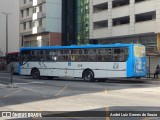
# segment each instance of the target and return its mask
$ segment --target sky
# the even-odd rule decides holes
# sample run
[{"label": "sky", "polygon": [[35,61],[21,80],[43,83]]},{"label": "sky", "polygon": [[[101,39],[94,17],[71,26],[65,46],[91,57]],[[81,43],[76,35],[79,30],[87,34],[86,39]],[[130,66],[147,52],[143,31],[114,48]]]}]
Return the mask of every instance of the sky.
[{"label": "sky", "polygon": [[15,52],[19,50],[19,0],[0,0],[0,47],[0,51],[3,51],[3,54],[5,54],[6,48],[6,16],[3,14],[1,12],[9,13],[13,13],[12,14],[8,16],[8,52]]}]

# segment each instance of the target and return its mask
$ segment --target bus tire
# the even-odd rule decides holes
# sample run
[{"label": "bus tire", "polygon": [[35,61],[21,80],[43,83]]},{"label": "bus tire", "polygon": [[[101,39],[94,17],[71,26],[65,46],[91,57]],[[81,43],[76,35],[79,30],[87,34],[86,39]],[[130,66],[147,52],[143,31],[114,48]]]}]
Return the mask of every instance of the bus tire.
[{"label": "bus tire", "polygon": [[38,69],[33,69],[31,73],[31,75],[33,78],[34,79],[40,79],[40,73]]},{"label": "bus tire", "polygon": [[90,82],[94,82],[95,81],[94,78],[94,74],[92,70],[88,69],[84,71],[82,75],[82,78],[86,81]]}]

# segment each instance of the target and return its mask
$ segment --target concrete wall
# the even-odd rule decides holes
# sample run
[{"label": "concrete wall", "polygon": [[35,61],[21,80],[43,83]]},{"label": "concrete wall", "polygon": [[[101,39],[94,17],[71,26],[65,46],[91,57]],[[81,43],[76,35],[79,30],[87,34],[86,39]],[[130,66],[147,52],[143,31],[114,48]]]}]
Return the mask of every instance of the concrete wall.
[{"label": "concrete wall", "polygon": [[12,52],[20,50],[19,49],[19,0],[1,0],[0,6],[0,48],[3,52],[5,55],[6,49],[6,19],[5,15],[1,13],[2,12],[8,13],[12,13],[12,14],[8,16],[8,52]]},{"label": "concrete wall", "polygon": [[[135,1],[134,0],[130,0],[130,4],[113,8],[112,7],[112,1],[114,0],[90,0],[90,39],[95,39],[111,37],[118,37],[122,36],[139,34],[150,33],[160,33],[160,0],[148,0],[140,2],[135,3]],[[135,22],[135,15],[143,13],[152,12],[152,11],[156,11],[156,14],[152,20],[139,22]],[[124,25],[121,25],[113,26],[112,20],[115,18],[119,18],[124,17],[127,16],[129,16],[130,20],[128,24]],[[94,14],[93,10],[93,6],[100,4],[106,3],[107,1],[108,5],[108,9],[106,9],[102,11],[96,12]],[[92,23],[99,21],[104,21],[102,20],[107,20],[108,22],[108,26],[104,28],[94,29],[93,25],[95,25]]]}]

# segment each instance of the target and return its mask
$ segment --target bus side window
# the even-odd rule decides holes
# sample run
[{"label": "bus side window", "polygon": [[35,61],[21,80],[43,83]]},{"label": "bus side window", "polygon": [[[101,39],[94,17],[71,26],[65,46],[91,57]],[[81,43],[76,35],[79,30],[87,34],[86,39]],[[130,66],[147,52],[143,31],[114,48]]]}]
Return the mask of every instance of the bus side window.
[{"label": "bus side window", "polygon": [[126,61],[128,57],[127,58],[128,54],[128,48],[113,48],[113,60],[119,62],[125,62]]},{"label": "bus side window", "polygon": [[113,48],[113,61],[117,61],[118,63],[120,56],[120,54],[119,56],[120,52],[120,49],[118,48]]}]

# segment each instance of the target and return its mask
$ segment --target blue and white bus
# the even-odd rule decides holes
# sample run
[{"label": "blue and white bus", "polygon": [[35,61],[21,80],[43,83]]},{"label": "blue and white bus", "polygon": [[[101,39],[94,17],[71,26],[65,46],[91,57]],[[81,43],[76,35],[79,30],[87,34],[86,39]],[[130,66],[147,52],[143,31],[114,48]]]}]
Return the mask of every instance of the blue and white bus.
[{"label": "blue and white bus", "polygon": [[146,63],[145,46],[144,46],[140,44],[107,44],[103,45],[86,45],[78,46],[74,45],[70,46],[53,46],[43,47],[21,48],[20,51],[20,65],[21,75],[30,75],[34,78],[36,79],[42,77],[40,76],[53,77],[65,77],[82,78],[87,81],[93,81],[96,79],[101,79],[115,77],[113,78],[120,77],[145,77],[146,75]]}]

